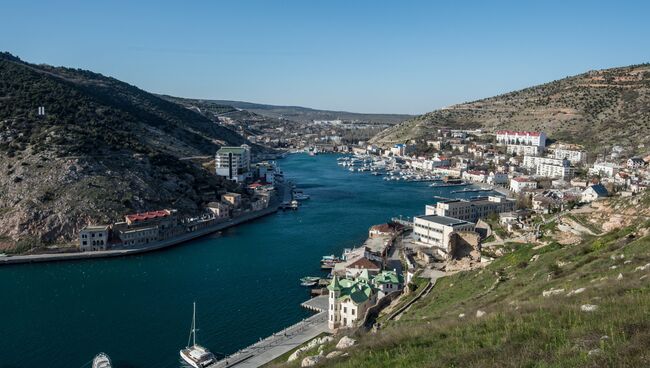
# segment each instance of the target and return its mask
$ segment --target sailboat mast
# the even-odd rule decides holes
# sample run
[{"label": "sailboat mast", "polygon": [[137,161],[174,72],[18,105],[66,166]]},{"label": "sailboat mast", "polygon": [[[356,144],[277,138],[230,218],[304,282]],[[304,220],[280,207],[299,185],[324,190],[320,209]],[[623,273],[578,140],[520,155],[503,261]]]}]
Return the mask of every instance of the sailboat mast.
[{"label": "sailboat mast", "polygon": [[193,306],[193,317],[192,328],[193,342],[193,346],[196,346],[196,324],[195,320],[196,310],[196,304],[194,301]]}]

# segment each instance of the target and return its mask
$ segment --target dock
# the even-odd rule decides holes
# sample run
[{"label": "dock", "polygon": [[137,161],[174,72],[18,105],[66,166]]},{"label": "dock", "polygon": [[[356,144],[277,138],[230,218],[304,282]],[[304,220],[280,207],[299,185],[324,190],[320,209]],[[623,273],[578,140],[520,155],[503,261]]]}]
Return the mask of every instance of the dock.
[{"label": "dock", "polygon": [[328,296],[321,296],[308,300],[300,305],[318,313],[268,337],[256,343],[238,351],[211,365],[207,368],[224,368],[228,367],[247,368],[252,368],[259,367],[273,360],[325,332],[329,332],[327,324],[327,316]]}]

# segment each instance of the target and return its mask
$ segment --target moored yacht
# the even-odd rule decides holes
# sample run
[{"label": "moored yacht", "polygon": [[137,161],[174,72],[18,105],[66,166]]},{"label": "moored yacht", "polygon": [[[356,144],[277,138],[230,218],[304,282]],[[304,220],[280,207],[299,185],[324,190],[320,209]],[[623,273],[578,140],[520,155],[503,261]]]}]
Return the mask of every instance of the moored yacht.
[{"label": "moored yacht", "polygon": [[104,353],[98,353],[94,358],[92,364],[92,368],[112,368],[111,360],[110,359],[108,355]]},{"label": "moored yacht", "polygon": [[[196,313],[196,307],[194,302],[193,307],[193,315],[192,324],[188,341],[188,346],[184,349],[180,350],[180,356],[185,362],[195,368],[203,368],[215,362],[216,360],[215,356],[206,348],[196,344],[196,323],[195,319]],[[189,345],[191,341],[192,345]]]}]

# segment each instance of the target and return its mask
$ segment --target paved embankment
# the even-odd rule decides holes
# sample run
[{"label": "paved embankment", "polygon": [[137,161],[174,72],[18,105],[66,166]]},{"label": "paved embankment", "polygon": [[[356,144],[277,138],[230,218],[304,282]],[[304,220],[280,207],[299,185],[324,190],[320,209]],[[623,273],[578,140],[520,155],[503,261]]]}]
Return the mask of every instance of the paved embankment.
[{"label": "paved embankment", "polygon": [[227,367],[248,368],[252,368],[259,367],[273,360],[325,332],[329,331],[327,324],[327,296],[320,296],[303,303],[303,307],[314,310],[318,310],[320,312],[304,320],[268,337],[221,360],[208,367],[210,368],[223,368]]},{"label": "paved embankment", "polygon": [[193,232],[184,234],[173,238],[139,247],[124,249],[118,249],[103,251],[83,252],[48,254],[26,255],[8,256],[0,257],[0,265],[27,263],[60,261],[114,257],[124,256],[159,250],[173,246],[234,226],[277,212],[279,205],[273,205],[266,209],[258,211],[246,213],[236,218]]}]

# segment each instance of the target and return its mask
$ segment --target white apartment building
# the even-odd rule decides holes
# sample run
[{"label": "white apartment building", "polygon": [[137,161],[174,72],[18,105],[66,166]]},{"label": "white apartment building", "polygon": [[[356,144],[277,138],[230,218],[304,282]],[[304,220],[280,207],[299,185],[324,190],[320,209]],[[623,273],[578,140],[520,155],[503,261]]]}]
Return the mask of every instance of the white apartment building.
[{"label": "white apartment building", "polygon": [[461,199],[446,200],[437,202],[435,206],[429,204],[425,208],[425,215],[435,215],[445,217],[449,217],[471,222],[475,222],[492,214],[496,214],[500,213],[513,211],[515,207],[515,200],[499,196],[490,196],[474,198],[469,200]]},{"label": "white apartment building", "polygon": [[517,177],[510,180],[510,190],[515,193],[519,193],[525,190],[530,189],[536,189],[538,184],[537,182],[531,179],[523,177]]},{"label": "white apartment building", "polygon": [[586,151],[578,149],[573,149],[558,147],[560,148],[554,148],[551,153],[551,157],[558,159],[565,159],[569,160],[572,164],[577,165],[585,163],[587,159],[587,155]]},{"label": "white apartment building", "polygon": [[524,145],[544,147],[546,146],[546,140],[547,138],[544,132],[511,131],[509,130],[501,130],[496,132],[496,138],[498,143],[506,145]]},{"label": "white apartment building", "polygon": [[423,216],[418,216],[414,218],[414,236],[416,240],[431,248],[435,248],[441,256],[446,256],[451,252],[450,245],[450,235],[456,231],[474,231],[474,223],[450,217],[434,215],[425,215]]},{"label": "white apartment building", "polygon": [[244,144],[238,147],[221,147],[217,152],[215,158],[216,175],[221,176],[236,182],[243,182],[250,175],[250,165],[251,161],[250,154],[250,147]]},{"label": "white apartment building", "polygon": [[544,148],[543,146],[525,145],[507,145],[506,149],[507,153],[512,154],[519,156],[523,156],[527,155],[534,156],[540,156],[543,152]]},{"label": "white apartment building", "polygon": [[620,167],[617,163],[603,162],[598,162],[593,164],[593,167],[589,169],[589,175],[597,175],[609,177],[612,177],[619,171]]},{"label": "white apartment building", "polygon": [[487,173],[485,171],[471,170],[462,173],[462,179],[470,181],[479,183],[483,183],[486,182],[487,177]]},{"label": "white apartment building", "polygon": [[572,178],[574,171],[569,160],[565,158],[560,159],[549,157],[525,156],[523,161],[522,166],[529,169],[534,170],[536,175],[551,178],[560,178],[567,181]]}]

